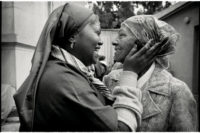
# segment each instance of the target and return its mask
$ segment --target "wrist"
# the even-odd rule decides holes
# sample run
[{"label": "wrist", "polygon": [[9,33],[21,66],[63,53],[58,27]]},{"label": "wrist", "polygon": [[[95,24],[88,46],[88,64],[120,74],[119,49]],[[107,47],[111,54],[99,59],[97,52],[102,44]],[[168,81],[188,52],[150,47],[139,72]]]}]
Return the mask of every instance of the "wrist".
[{"label": "wrist", "polygon": [[116,111],[118,116],[118,121],[120,121],[124,123],[128,126],[129,126],[129,127],[132,131],[136,131],[138,124],[137,126],[137,121],[136,117],[137,117],[135,114],[135,113],[128,109],[124,108],[115,108]]},{"label": "wrist", "polygon": [[134,72],[130,71],[123,71],[120,77],[119,81],[119,85],[121,86],[125,86],[136,87],[137,83],[138,74]]}]

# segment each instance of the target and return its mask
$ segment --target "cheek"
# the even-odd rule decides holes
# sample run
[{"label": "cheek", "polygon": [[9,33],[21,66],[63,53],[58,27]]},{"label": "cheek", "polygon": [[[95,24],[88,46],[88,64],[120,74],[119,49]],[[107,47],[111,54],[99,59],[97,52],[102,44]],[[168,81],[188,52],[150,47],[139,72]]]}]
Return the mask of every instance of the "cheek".
[{"label": "cheek", "polygon": [[124,47],[123,48],[125,53],[128,54],[131,50],[135,44],[135,40],[134,40],[131,38],[130,38],[125,41],[124,42]]},{"label": "cheek", "polygon": [[120,50],[116,56],[115,59],[118,59],[123,61],[133,47],[134,45],[133,40],[129,39],[125,39],[127,40],[122,40],[120,43],[119,48]]},{"label": "cheek", "polygon": [[98,36],[93,34],[86,34],[83,38],[80,43],[82,43],[82,45],[83,45],[89,49],[94,49],[96,46],[99,40]]},{"label": "cheek", "polygon": [[97,44],[99,40],[98,40],[99,38],[96,34],[96,36],[92,34],[86,34],[82,36],[81,36],[78,43],[79,43],[79,49],[78,47],[79,54],[83,57],[80,57],[89,62],[94,62],[92,63],[96,62],[97,58],[96,60],[97,53],[94,52]]}]

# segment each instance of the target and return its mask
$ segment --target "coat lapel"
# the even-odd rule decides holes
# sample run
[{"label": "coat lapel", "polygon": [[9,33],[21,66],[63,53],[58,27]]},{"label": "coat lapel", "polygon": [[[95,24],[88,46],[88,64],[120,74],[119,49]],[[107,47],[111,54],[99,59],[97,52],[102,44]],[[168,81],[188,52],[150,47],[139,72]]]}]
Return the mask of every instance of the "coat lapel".
[{"label": "coat lapel", "polygon": [[156,66],[154,72],[153,72],[151,77],[147,83],[141,88],[142,92],[142,97],[143,111],[142,118],[143,120],[157,115],[161,113],[162,111],[159,106],[155,103],[151,95],[151,94],[155,94],[161,96],[170,96],[170,90],[168,84],[170,78],[168,77],[172,76],[164,70],[158,66]]},{"label": "coat lapel", "polygon": [[151,97],[149,92],[147,91],[144,93],[143,94],[142,102],[144,110],[142,115],[142,119],[144,119],[155,116],[156,115],[161,113],[161,110],[160,109],[155,103]]}]

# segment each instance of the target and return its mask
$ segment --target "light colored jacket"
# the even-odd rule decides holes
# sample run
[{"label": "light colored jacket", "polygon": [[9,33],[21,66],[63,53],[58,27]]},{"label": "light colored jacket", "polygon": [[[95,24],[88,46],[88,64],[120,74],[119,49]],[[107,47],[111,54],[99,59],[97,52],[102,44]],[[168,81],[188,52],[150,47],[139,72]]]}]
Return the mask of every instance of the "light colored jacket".
[{"label": "light colored jacket", "polygon": [[[142,102],[143,106],[142,123],[139,129],[141,131],[196,131],[197,113],[197,109],[196,102],[192,93],[188,86],[183,82],[172,76],[170,73],[156,65],[156,66],[149,80],[140,88],[142,91]],[[118,80],[119,72],[115,71],[111,77],[107,76],[104,80],[107,86],[112,88],[116,85]]]}]

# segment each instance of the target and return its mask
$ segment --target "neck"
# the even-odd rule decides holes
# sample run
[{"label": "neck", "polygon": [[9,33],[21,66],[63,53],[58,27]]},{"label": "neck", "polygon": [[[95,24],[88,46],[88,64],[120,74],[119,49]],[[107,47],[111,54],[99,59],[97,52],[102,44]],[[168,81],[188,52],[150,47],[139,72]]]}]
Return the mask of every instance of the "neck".
[{"label": "neck", "polygon": [[81,55],[75,50],[70,48],[71,47],[66,47],[68,48],[65,48],[65,50],[74,56],[78,59],[86,66],[90,66],[92,64],[86,63],[88,62],[84,60],[83,56],[79,56]]}]

